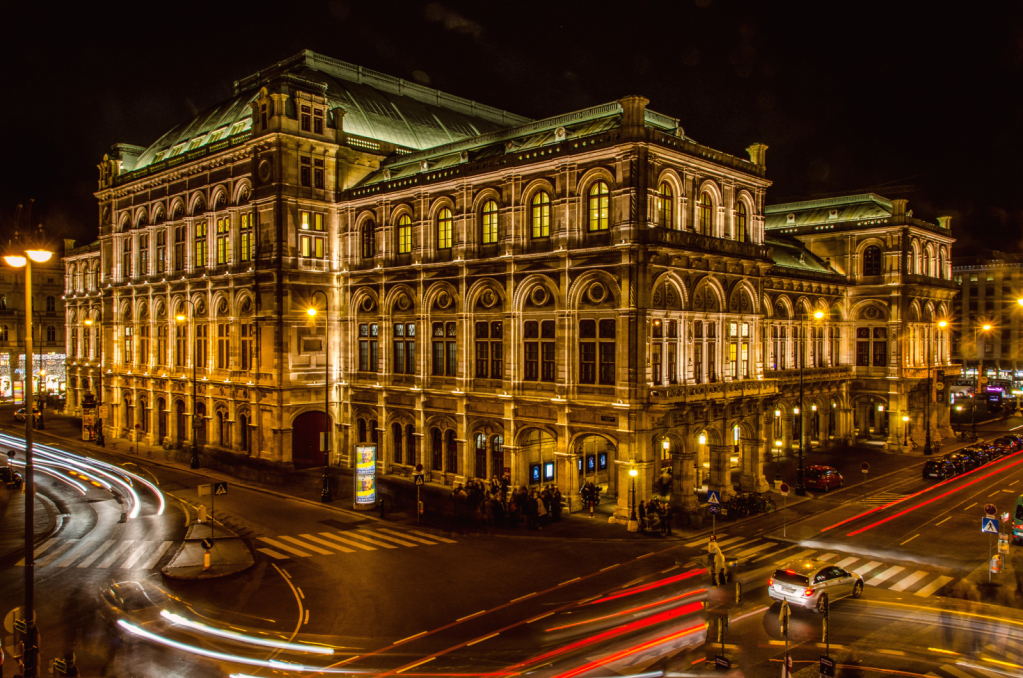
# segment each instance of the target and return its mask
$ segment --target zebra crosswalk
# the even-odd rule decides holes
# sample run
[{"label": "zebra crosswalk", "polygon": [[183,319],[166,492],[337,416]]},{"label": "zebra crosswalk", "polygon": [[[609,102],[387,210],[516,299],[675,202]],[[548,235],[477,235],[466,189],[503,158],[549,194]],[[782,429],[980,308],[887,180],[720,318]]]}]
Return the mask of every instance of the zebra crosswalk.
[{"label": "zebra crosswalk", "polygon": [[905,493],[887,492],[881,492],[876,494],[868,496],[862,499],[858,500],[858,503],[867,505],[873,507],[878,507],[890,504],[904,498],[909,495]]},{"label": "zebra crosswalk", "polygon": [[[112,569],[125,570],[150,570],[155,568],[175,542],[167,540],[120,540],[68,539],[52,538],[34,549],[35,567]],[[23,559],[15,564],[21,568],[26,564]]]},{"label": "zebra crosswalk", "polygon": [[373,529],[362,529],[328,532],[320,532],[316,534],[282,535],[275,537],[256,537],[267,546],[255,549],[276,560],[311,557],[317,555],[353,554],[362,552],[437,545],[445,543],[453,544],[458,542],[447,538],[414,530],[400,531],[380,527]]},{"label": "zebra crosswalk", "polygon": [[924,675],[930,678],[1004,678],[1008,676],[1016,676],[1023,675],[1023,665],[1018,662],[1008,661],[1002,659],[994,660],[982,657],[978,659],[965,659],[954,664],[946,664]]},{"label": "zebra crosswalk", "polygon": [[[853,556],[825,549],[801,549],[799,544],[784,544],[767,539],[719,535],[716,541],[726,558],[736,558],[740,565],[758,567],[770,565],[780,565],[795,560],[812,557],[823,562],[832,562],[837,566],[860,575],[866,586],[911,594],[921,597],[927,597],[937,594],[947,585],[954,582],[954,577],[925,570],[918,570],[858,556]],[[696,548],[705,553],[710,539],[705,537],[683,544],[689,548]]]}]

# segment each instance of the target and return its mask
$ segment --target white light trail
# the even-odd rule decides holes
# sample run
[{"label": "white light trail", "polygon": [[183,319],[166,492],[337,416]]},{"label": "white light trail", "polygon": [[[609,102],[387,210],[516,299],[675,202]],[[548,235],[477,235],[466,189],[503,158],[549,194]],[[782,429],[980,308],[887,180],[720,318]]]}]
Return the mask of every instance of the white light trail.
[{"label": "white light trail", "polygon": [[178,625],[187,627],[203,633],[261,646],[326,655],[333,655],[335,651],[331,648],[279,641],[250,636],[209,626],[193,621],[163,609],[160,616]]}]

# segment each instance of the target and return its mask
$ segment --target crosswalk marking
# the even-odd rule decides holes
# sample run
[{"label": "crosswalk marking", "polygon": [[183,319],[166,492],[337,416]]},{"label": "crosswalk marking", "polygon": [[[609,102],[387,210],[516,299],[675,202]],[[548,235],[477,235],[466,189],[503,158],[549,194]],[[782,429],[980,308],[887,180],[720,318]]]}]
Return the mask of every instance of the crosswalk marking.
[{"label": "crosswalk marking", "polygon": [[954,579],[948,576],[941,576],[915,592],[915,595],[923,597],[929,596]]},{"label": "crosswalk marking", "polygon": [[[385,529],[378,529],[379,532],[397,536],[424,544],[431,545],[436,545],[437,541],[432,541],[407,534]],[[446,540],[450,543],[455,543],[448,540]]]},{"label": "crosswalk marking", "polygon": [[[38,558],[43,553],[59,541],[57,538],[52,538],[47,541],[38,548],[33,550],[33,557]],[[24,557],[16,563],[16,566],[21,567],[25,565]]]},{"label": "crosswalk marking", "polygon": [[839,555],[835,553],[829,553],[819,556],[817,559],[823,562],[828,562]]},{"label": "crosswalk marking", "polygon": [[64,553],[76,545],[79,540],[73,539],[65,542],[51,551],[44,557],[36,561],[35,565],[41,567],[48,565],[58,558]]},{"label": "crosswalk marking", "polygon": [[836,563],[836,566],[844,568],[856,562],[860,559],[856,557],[848,557]]},{"label": "crosswalk marking", "polygon": [[82,568],[89,567],[92,563],[98,559],[112,546],[116,543],[116,540],[108,540],[85,559],[78,563],[77,567]]},{"label": "crosswalk marking", "polygon": [[784,558],[775,562],[779,564],[795,560],[799,560],[804,558],[816,552],[816,549],[808,549],[801,552]]},{"label": "crosswalk marking", "polygon": [[333,552],[312,545],[302,541],[294,537],[285,535],[280,537],[280,539],[284,539],[305,549],[312,551],[321,555],[333,555]]},{"label": "crosswalk marking", "polygon": [[309,557],[310,554],[308,554],[271,538],[265,537],[259,537],[260,540],[276,548],[299,557]]},{"label": "crosswalk marking", "polygon": [[148,542],[143,541],[138,544],[125,561],[122,562],[120,569],[131,569],[132,567],[145,553],[148,548]]},{"label": "crosswalk marking", "polygon": [[[690,548],[706,546],[710,541],[709,537],[704,537],[683,545],[687,548]],[[723,538],[728,535],[722,535],[722,539]]]},{"label": "crosswalk marking", "polygon": [[347,532],[346,534],[350,537],[361,539],[368,543],[388,549],[394,549],[399,547],[392,544],[369,538],[357,532]]},{"label": "crosswalk marking", "polygon": [[164,541],[157,546],[157,548],[135,569],[153,569],[165,553],[173,543],[172,541]]},{"label": "crosswalk marking", "polygon": [[269,548],[261,548],[256,548],[256,550],[269,556],[276,559],[287,559],[289,556]]},{"label": "crosswalk marking", "polygon": [[[411,533],[427,538],[436,540],[444,543],[448,543],[453,544],[457,541],[434,535],[415,530],[410,530]],[[382,530],[380,531],[396,534],[398,534],[389,530]]]},{"label": "crosswalk marking", "polygon": [[306,540],[314,542],[344,553],[354,553],[357,551],[348,548],[339,544],[332,543],[311,534],[302,534],[301,537]]},{"label": "crosswalk marking", "polygon": [[755,554],[772,547],[776,545],[774,542],[769,542],[762,544],[758,545],[740,552],[735,555],[740,558],[744,558]]},{"label": "crosswalk marking", "polygon": [[853,571],[862,576],[881,565],[883,563],[876,561],[871,561]]},{"label": "crosswalk marking", "polygon": [[418,544],[393,537],[384,535],[368,530],[360,530],[359,533],[364,534],[377,539],[382,539],[389,542],[393,542],[403,546],[412,547],[418,546]]},{"label": "crosswalk marking", "polygon": [[909,495],[906,494],[890,492],[884,492],[869,496],[864,500],[859,501],[872,506],[884,506],[892,503],[904,498]]},{"label": "crosswalk marking", "polygon": [[111,567],[114,563],[119,558],[134,544],[134,540],[126,540],[121,542],[107,554],[107,556],[96,566],[101,569],[106,569]]},{"label": "crosswalk marking", "polygon": [[918,570],[891,586],[888,590],[899,592],[903,591],[921,579],[929,574],[929,573],[923,570]]},{"label": "crosswalk marking", "polygon": [[352,546],[354,546],[360,549],[370,551],[375,551],[377,548],[358,542],[346,539],[331,533],[319,533],[322,535],[336,541]]},{"label": "crosswalk marking", "polygon": [[762,560],[770,558],[775,557],[786,551],[792,550],[798,546],[793,544],[773,552],[759,556],[759,557],[752,560],[751,563],[756,563]]},{"label": "crosswalk marking", "polygon": [[903,566],[893,566],[878,574],[865,583],[870,586],[877,586],[905,569]]},{"label": "crosswalk marking", "polygon": [[976,676],[973,676],[963,671],[952,665],[943,665],[940,669],[955,676],[958,678],[976,678]]}]

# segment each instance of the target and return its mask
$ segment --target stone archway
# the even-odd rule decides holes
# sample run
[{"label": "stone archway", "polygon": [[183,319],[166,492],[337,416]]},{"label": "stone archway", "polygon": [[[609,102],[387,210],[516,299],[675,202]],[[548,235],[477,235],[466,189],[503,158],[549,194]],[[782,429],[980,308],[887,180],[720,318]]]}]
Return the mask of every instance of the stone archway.
[{"label": "stone archway", "polygon": [[595,435],[587,435],[576,441],[575,458],[575,465],[580,474],[580,488],[588,481],[603,488],[602,496],[614,496],[614,485],[611,481],[617,457],[617,447],[613,442],[603,436]]}]

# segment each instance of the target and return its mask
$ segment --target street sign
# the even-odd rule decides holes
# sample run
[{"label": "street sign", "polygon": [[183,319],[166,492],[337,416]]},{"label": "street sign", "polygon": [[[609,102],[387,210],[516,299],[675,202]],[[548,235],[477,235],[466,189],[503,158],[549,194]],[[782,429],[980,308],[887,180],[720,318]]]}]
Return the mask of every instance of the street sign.
[{"label": "street sign", "polygon": [[715,669],[722,670],[729,670],[731,667],[731,663],[729,659],[722,655],[715,655]]},{"label": "street sign", "polygon": [[14,631],[21,633],[27,633],[27,621],[23,619],[14,619]]},{"label": "street sign", "polygon": [[716,514],[720,512],[720,505],[716,504],[712,504],[708,506],[708,511],[713,514]]},{"label": "street sign", "polygon": [[999,534],[999,522],[996,518],[986,517],[982,517],[982,533],[986,533]]},{"label": "street sign", "polygon": [[707,503],[711,505],[720,505],[720,496],[718,491],[710,490],[709,489],[708,494]]},{"label": "street sign", "polygon": [[987,504],[985,507],[985,513],[990,516],[996,515],[997,509],[995,505],[991,504]]},{"label": "street sign", "polygon": [[7,452],[7,456],[12,459],[15,458],[16,452],[15,454],[15,450],[8,450]]},{"label": "street sign", "polygon": [[834,678],[835,674],[835,663],[833,659],[823,654],[820,658],[820,666],[819,670],[821,678]]},{"label": "street sign", "polygon": [[414,483],[417,487],[425,484],[425,474],[421,473],[413,473]]},{"label": "street sign", "polygon": [[1009,539],[1008,535],[1001,534],[999,535],[998,552],[1001,554],[1009,554]]},{"label": "street sign", "polygon": [[779,489],[780,493],[783,497],[787,497],[790,488],[789,487],[786,483],[782,483]]},{"label": "street sign", "polygon": [[227,495],[227,482],[217,482],[219,483],[214,483],[213,494],[216,495]]},{"label": "street sign", "polygon": [[201,540],[202,549],[209,550],[213,548],[213,542],[212,538],[205,538]]},{"label": "street sign", "polygon": [[861,471],[866,474],[869,470],[870,466],[868,462],[862,462],[861,465]]},{"label": "street sign", "polygon": [[199,497],[210,495],[212,489],[212,485],[208,484],[202,484],[197,487],[197,493]]}]

